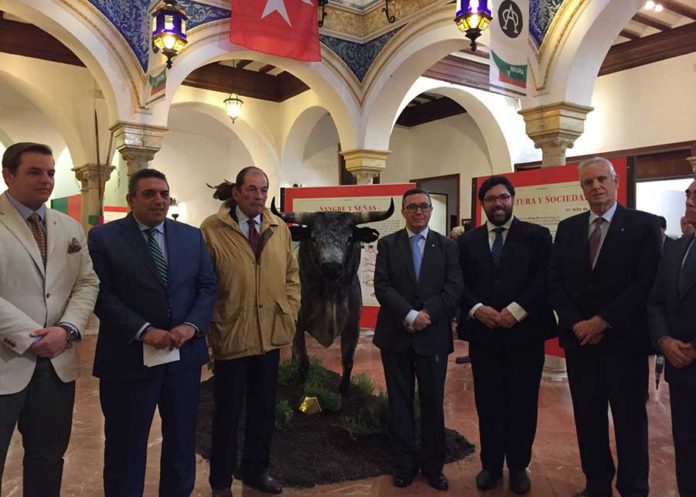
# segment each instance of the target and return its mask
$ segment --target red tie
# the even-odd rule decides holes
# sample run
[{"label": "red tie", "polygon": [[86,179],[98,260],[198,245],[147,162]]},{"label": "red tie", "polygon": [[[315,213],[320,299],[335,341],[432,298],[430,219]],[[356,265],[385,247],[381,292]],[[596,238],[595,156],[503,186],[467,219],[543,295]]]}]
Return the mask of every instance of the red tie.
[{"label": "red tie", "polygon": [[589,239],[589,243],[590,261],[593,267],[599,250],[601,238],[601,227],[604,220],[602,217],[598,217],[593,221],[594,227]]},{"label": "red tie", "polygon": [[256,224],[254,219],[248,219],[249,236],[248,239],[254,255],[258,258],[258,250],[260,239],[259,234],[256,229]]}]

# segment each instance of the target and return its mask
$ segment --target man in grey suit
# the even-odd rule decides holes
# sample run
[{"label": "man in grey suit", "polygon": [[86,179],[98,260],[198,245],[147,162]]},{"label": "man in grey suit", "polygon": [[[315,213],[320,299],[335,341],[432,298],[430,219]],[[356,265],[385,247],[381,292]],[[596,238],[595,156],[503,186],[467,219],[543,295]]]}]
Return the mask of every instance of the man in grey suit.
[{"label": "man in grey suit", "polygon": [[[402,198],[402,213],[407,227],[379,240],[374,281],[375,292],[380,305],[374,338],[375,345],[380,349],[388,392],[391,421],[390,432],[395,461],[394,486],[405,487],[411,484],[420,467],[430,486],[441,491],[448,490],[448,481],[442,473],[446,451],[443,403],[448,354],[453,351],[451,324],[462,289],[462,279],[455,242],[428,228],[433,205],[428,193],[418,188],[406,191]],[[417,379],[421,413],[421,447],[419,455],[416,448],[414,420],[414,385]]]},{"label": "man in grey suit", "polygon": [[[667,359],[666,378],[670,386],[670,399],[678,488],[681,497],[696,497],[696,401],[696,254],[695,237],[691,233],[665,246],[665,250],[648,304],[648,315],[651,338],[655,346]],[[686,189],[686,223],[696,224],[696,180]]]},{"label": "man in grey suit", "polygon": [[58,497],[60,493],[64,455],[70,437],[76,377],[79,369],[77,349],[74,345],[94,308],[99,285],[87,249],[82,228],[78,222],[61,213],[46,207],[45,203],[53,191],[55,169],[51,149],[45,145],[34,143],[17,143],[6,149],[2,161],[2,173],[8,189],[0,198],[0,480],[11,436],[17,424],[22,435],[24,450],[24,497]]}]

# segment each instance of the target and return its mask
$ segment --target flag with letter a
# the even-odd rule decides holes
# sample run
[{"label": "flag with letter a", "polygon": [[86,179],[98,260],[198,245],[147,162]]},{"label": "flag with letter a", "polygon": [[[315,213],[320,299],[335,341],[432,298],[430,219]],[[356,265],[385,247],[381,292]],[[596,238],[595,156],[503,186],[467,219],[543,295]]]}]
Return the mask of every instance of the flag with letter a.
[{"label": "flag with letter a", "polygon": [[490,82],[491,86],[513,91],[518,94],[526,95],[528,67],[527,57],[530,52],[529,43],[529,0],[501,0],[496,6],[491,24]]},{"label": "flag with letter a", "polygon": [[316,0],[231,0],[231,21],[230,42],[260,52],[303,61],[321,61]]}]

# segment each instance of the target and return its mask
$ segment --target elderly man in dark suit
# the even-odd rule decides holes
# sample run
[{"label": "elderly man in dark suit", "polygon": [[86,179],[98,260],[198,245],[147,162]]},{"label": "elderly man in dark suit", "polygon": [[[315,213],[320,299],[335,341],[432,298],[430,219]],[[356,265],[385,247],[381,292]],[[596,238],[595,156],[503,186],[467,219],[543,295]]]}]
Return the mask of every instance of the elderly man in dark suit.
[{"label": "elderly man in dark suit", "polygon": [[[696,497],[696,250],[693,233],[667,245],[659,267],[653,290],[648,303],[648,314],[651,337],[654,345],[667,359],[666,378],[670,386],[670,399],[673,436],[675,448],[677,481],[680,497]],[[696,224],[696,180],[686,189],[686,221],[690,224]]]},{"label": "elderly man in dark suit", "polygon": [[[395,461],[394,486],[405,487],[411,484],[420,468],[430,486],[441,491],[448,490],[448,480],[442,473],[446,452],[443,401],[448,356],[453,350],[451,324],[462,287],[456,243],[428,228],[432,207],[431,198],[425,190],[412,189],[405,192],[402,198],[402,213],[407,227],[379,240],[374,281],[375,292],[380,305],[373,343],[380,349],[386,379],[391,419],[390,432]],[[417,379],[421,413],[421,435],[422,445],[419,456],[416,446],[414,420],[414,385]]]},{"label": "elderly man in dark suit", "polygon": [[659,220],[650,214],[625,208],[617,203],[618,178],[612,164],[604,158],[592,158],[579,164],[580,183],[591,210],[566,219],[558,225],[550,269],[550,299],[559,319],[559,339],[566,352],[567,368],[583,471],[586,478],[586,488],[578,495],[589,497],[608,497],[612,495],[612,482],[616,471],[609,444],[608,406],[612,409],[618,460],[617,487],[622,497],[646,497],[648,493],[648,438],[645,401],[647,394],[649,343],[646,312],[646,304],[660,256]]},{"label": "elderly man in dark suit", "polygon": [[93,372],[100,380],[100,400],[105,422],[104,485],[105,497],[138,497],[143,495],[148,435],[156,406],[162,420],[162,448],[159,495],[163,497],[188,497],[193,490],[195,478],[195,431],[199,398],[201,367],[209,361],[204,335],[209,323],[216,294],[216,281],[211,260],[199,229],[166,218],[169,205],[169,187],[165,175],[151,168],[137,171],[130,179],[127,199],[132,212],[125,218],[94,228],[89,235],[89,249],[101,284],[95,312],[101,321]]},{"label": "elderly man in dark suit", "polygon": [[469,341],[480,433],[482,470],[476,477],[476,486],[483,491],[494,488],[501,478],[503,463],[507,462],[510,477],[509,482],[512,491],[521,494],[529,491],[531,483],[526,471],[531,459],[531,452],[536,430],[538,395],[544,360],[544,341],[555,334],[555,321],[547,296],[548,265],[552,242],[548,228],[519,220],[513,216],[515,188],[505,176],[491,176],[479,187],[478,196],[488,219],[485,224],[461,237],[459,241],[459,256],[464,282],[459,329],[459,336]]}]

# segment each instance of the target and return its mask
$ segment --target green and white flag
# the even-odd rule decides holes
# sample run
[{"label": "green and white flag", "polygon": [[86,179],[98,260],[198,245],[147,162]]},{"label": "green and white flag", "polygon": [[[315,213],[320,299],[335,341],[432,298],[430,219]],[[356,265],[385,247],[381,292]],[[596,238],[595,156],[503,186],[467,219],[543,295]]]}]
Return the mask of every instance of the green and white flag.
[{"label": "green and white flag", "polygon": [[529,42],[529,0],[498,0],[493,7],[493,20],[490,27],[491,31],[490,84],[494,87],[506,90],[511,90],[511,93],[526,95],[527,93]]}]

